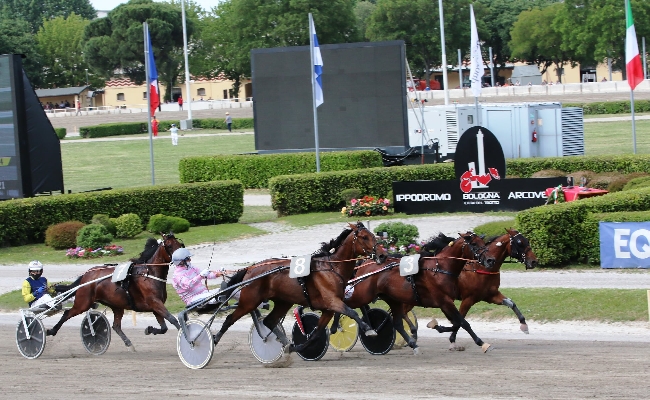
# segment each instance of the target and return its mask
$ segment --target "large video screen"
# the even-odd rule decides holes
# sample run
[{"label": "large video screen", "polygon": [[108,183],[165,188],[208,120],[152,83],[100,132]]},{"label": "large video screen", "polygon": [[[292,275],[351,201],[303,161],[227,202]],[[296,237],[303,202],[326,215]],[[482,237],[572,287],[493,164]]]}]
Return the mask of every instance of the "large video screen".
[{"label": "large video screen", "polygon": [[[324,103],[317,108],[319,143],[320,149],[406,147],[408,143],[405,76],[405,50],[403,41],[359,43],[320,46],[323,62],[323,83]],[[315,148],[312,99],[310,50],[308,46],[267,49],[255,49],[251,51],[255,130],[255,146],[258,151],[311,150]]]},{"label": "large video screen", "polygon": [[14,68],[11,57],[7,56],[0,56],[0,200],[23,197],[22,188],[22,181],[20,175],[20,154],[18,144],[18,131],[16,113],[16,104],[12,82],[13,78],[12,72]]}]

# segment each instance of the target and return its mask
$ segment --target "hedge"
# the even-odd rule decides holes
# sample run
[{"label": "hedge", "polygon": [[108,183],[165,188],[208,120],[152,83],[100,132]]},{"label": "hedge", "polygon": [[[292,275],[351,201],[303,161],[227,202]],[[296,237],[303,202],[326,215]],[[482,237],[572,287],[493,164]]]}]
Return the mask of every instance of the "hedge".
[{"label": "hedge", "polygon": [[[631,112],[630,101],[613,101],[611,102],[576,103],[564,103],[562,107],[579,107],[583,109],[584,115],[612,114],[627,113]],[[650,112],[650,100],[635,100],[635,112]]]},{"label": "hedge", "polygon": [[507,175],[515,175],[524,178],[529,177],[536,172],[543,170],[552,169],[563,171],[567,173],[579,171],[592,171],[597,173],[606,172],[619,172],[624,173],[641,172],[650,173],[650,155],[617,155],[613,156],[582,156],[539,158],[530,158],[510,159],[506,160]]},{"label": "hedge", "polygon": [[640,211],[636,212],[627,212],[601,213],[589,214],[582,225],[583,237],[581,241],[580,253],[579,254],[580,259],[588,263],[596,264],[600,264],[600,249],[599,222],[645,222],[650,221],[650,211]]},{"label": "hedge", "polygon": [[344,205],[341,195],[341,191],[352,188],[359,188],[363,194],[381,197],[386,197],[392,189],[392,182],[403,180],[439,180],[454,179],[455,175],[453,164],[448,163],[413,166],[386,167],[354,170],[279,176],[269,180],[269,186],[272,198],[272,205],[279,215],[284,215],[337,210]]},{"label": "hedge", "polygon": [[[148,126],[147,122],[133,122],[131,123],[117,123],[103,124],[95,126],[80,128],[80,135],[85,138],[92,138],[123,135],[128,135],[148,133]],[[192,119],[193,128],[210,129],[228,129],[223,119]],[[254,125],[253,118],[238,118],[233,120],[233,129],[252,129]],[[171,124],[175,124],[180,127],[180,121],[176,120],[167,120],[163,121],[159,121],[159,131],[169,131]]]},{"label": "hedge", "polygon": [[[316,166],[315,152],[307,153],[282,153],[259,155],[225,155],[190,157],[181,159],[179,163],[180,183],[235,179],[240,180],[246,188],[266,188],[270,178],[281,175],[297,174],[315,172]],[[380,152],[369,151],[321,152],[321,171],[333,171],[350,170],[383,166]]]},{"label": "hedge", "polygon": [[77,220],[88,223],[96,213],[107,214],[111,217],[118,217],[123,214],[134,213],[144,220],[148,220],[152,215],[159,214],[173,215],[184,218],[195,224],[229,223],[236,222],[243,213],[243,185],[237,181],[214,181],[216,182],[158,186],[85,193],[38,197],[0,202],[0,244],[18,245],[43,241],[45,231],[49,225],[71,220]]},{"label": "hedge", "polygon": [[593,248],[595,241],[592,231],[586,230],[585,225],[590,223],[591,213],[608,213],[650,211],[650,188],[641,188],[634,190],[613,193],[603,196],[595,197],[572,202],[537,207],[519,212],[516,219],[521,232],[528,237],[541,264],[549,266],[565,264],[569,262],[578,261],[594,260],[594,253]]},{"label": "hedge", "polygon": [[67,129],[65,128],[54,128],[55,133],[60,140],[64,138],[67,134]]}]

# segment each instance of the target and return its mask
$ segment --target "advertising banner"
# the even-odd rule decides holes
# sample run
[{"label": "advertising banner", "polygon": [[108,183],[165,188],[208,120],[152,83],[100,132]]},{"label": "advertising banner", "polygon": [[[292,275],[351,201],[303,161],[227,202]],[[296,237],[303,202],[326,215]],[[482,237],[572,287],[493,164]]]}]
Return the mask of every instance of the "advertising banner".
[{"label": "advertising banner", "polygon": [[650,268],[650,222],[599,222],[601,268]]}]

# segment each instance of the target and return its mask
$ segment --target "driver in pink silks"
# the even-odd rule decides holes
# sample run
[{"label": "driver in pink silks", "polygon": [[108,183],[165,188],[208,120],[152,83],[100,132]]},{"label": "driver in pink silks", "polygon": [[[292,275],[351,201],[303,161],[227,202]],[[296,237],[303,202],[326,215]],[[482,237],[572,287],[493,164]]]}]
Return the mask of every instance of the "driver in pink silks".
[{"label": "driver in pink silks", "polygon": [[[206,279],[215,279],[223,276],[228,272],[233,272],[222,269],[219,271],[212,271],[205,269],[201,271],[190,263],[192,254],[185,248],[178,248],[172,255],[172,262],[175,266],[175,269],[172,281],[172,285],[184,302],[188,305],[209,297],[221,289],[210,291],[202,281]],[[217,300],[211,299],[207,304],[216,304]],[[239,298],[239,291],[237,293],[233,298]]]}]

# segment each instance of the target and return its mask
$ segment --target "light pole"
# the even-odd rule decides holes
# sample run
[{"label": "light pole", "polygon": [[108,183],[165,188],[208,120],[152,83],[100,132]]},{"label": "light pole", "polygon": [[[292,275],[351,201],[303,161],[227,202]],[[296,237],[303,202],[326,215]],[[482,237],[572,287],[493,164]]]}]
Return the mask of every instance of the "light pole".
[{"label": "light pole", "polygon": [[[185,101],[187,105],[188,115],[188,125],[191,124],[192,117],[191,106],[190,78],[187,47],[186,19],[185,11],[184,0],[181,0],[182,12],[183,41],[184,43],[184,56],[185,66],[186,96],[187,96]],[[185,126],[190,129],[191,129],[191,126]]]}]

